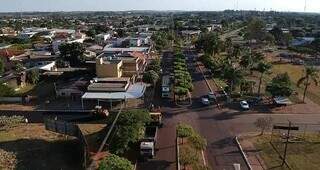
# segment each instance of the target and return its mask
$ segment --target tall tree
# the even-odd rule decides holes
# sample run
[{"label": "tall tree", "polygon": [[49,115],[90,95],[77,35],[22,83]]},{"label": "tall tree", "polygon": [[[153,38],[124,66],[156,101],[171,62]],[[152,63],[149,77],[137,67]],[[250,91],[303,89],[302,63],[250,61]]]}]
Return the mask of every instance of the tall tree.
[{"label": "tall tree", "polygon": [[292,83],[288,74],[289,73],[282,73],[284,74],[279,74],[275,77],[273,78],[271,82],[267,85],[266,90],[268,92],[274,96],[289,96],[292,94],[293,90]]},{"label": "tall tree", "polygon": [[231,49],[232,45],[233,47],[232,40],[230,37],[227,37],[224,43],[226,53],[227,52]]},{"label": "tall tree", "polygon": [[146,72],[143,74],[143,82],[151,84],[152,84],[154,87],[159,79],[159,76],[155,71],[151,70]]},{"label": "tall tree", "polygon": [[22,64],[18,62],[18,63],[15,64],[15,68],[14,68],[16,72],[20,73],[21,72],[25,69],[23,65]]},{"label": "tall tree", "polygon": [[243,75],[242,70],[235,68],[231,66],[226,65],[224,68],[222,77],[227,81],[229,89],[229,92],[230,96],[234,89],[234,86],[240,83],[243,79]]},{"label": "tall tree", "polygon": [[319,80],[319,70],[315,69],[317,68],[311,67],[306,67],[305,70],[305,75],[299,79],[297,83],[297,84],[299,88],[302,84],[306,87],[304,89],[303,100],[304,103],[305,99],[305,98],[307,90],[309,86],[310,84],[311,86],[311,82],[314,82],[316,86],[317,84],[318,86]]},{"label": "tall tree", "polygon": [[241,58],[240,62],[239,63],[242,68],[243,66],[243,69],[251,70],[252,67],[254,63],[253,64],[253,59],[251,53],[245,53]]},{"label": "tall tree", "polygon": [[212,55],[218,54],[220,50],[221,45],[218,43],[221,43],[217,34],[215,33],[210,32],[208,33],[200,34],[200,35],[195,45],[197,49],[202,50],[206,53]]},{"label": "tall tree", "polygon": [[272,66],[272,64],[264,62],[260,62],[257,66],[256,70],[260,73],[259,82],[258,91],[258,95],[260,95],[261,89],[262,80],[265,73],[269,72],[271,70]]},{"label": "tall tree", "polygon": [[70,63],[71,66],[78,66],[85,61],[84,55],[85,49],[83,45],[79,43],[64,43],[66,44],[62,44],[59,46],[60,56]]},{"label": "tall tree", "polygon": [[[146,123],[150,122],[151,118],[148,111],[146,110],[140,109],[136,109],[138,110],[132,110],[121,113],[119,117],[116,126],[117,124],[117,129],[111,142],[110,143],[111,147],[110,148],[111,152],[117,154],[121,154],[128,150],[129,145],[138,141],[143,137],[142,131]],[[108,124],[112,123],[115,117],[115,113],[111,115],[108,120]]]},{"label": "tall tree", "polygon": [[281,28],[277,26],[275,26],[270,32],[273,36],[274,37],[276,42],[278,43],[276,44],[283,44],[284,36],[283,32]]},{"label": "tall tree", "polygon": [[40,76],[39,71],[35,69],[32,70],[27,72],[26,78],[29,83],[34,84],[38,83]]},{"label": "tall tree", "polygon": [[266,32],[264,28],[265,28],[265,24],[262,19],[256,18],[252,18],[249,22],[246,29],[246,35],[247,39],[251,40],[255,39],[256,40],[264,40]]}]

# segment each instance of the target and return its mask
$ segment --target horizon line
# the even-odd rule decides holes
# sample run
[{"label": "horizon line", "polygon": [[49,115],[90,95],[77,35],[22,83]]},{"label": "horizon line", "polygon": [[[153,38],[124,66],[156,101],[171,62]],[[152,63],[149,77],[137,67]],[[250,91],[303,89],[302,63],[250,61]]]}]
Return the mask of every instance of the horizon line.
[{"label": "horizon line", "polygon": [[183,10],[175,9],[169,10],[159,9],[155,10],[151,9],[137,9],[133,10],[71,10],[73,11],[63,10],[43,11],[37,10],[31,11],[25,10],[27,11],[0,11],[0,14],[7,13],[50,13],[55,13],[62,12],[66,13],[85,12],[143,12],[141,11],[150,12],[222,12],[226,11],[243,12],[271,12],[290,13],[296,13],[315,14],[320,14],[320,12],[315,12],[317,11],[312,12],[304,11],[292,11],[288,10],[288,11],[275,10],[269,9],[271,10],[265,10],[247,9],[237,10],[233,9],[215,10]]}]

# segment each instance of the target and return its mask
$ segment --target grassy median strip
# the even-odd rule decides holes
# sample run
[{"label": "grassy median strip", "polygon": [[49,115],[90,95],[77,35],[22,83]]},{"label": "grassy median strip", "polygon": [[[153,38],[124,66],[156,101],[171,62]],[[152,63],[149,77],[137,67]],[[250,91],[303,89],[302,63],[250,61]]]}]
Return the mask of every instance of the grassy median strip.
[{"label": "grassy median strip", "polygon": [[205,161],[202,155],[203,150],[206,148],[207,144],[206,140],[197,133],[191,126],[186,124],[180,123],[177,127],[178,144],[179,150],[179,162],[183,169],[192,170],[207,170],[210,168],[205,165]]}]

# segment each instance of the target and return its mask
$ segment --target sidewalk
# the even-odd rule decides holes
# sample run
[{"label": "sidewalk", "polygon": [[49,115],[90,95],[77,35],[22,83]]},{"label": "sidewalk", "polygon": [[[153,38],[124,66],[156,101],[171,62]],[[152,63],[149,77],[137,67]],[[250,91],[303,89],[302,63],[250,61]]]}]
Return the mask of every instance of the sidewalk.
[{"label": "sidewalk", "polygon": [[246,140],[251,138],[251,136],[249,135],[245,135],[243,136],[239,136],[239,138],[238,138],[242,148],[245,153],[250,164],[253,170],[263,170],[267,169],[263,162],[262,158],[260,157],[259,152],[249,140]]},{"label": "sidewalk", "polygon": [[221,90],[214,81],[211,76],[211,75],[202,63],[203,62],[197,61],[198,68],[199,68],[204,77],[209,88],[212,92],[216,92]]}]

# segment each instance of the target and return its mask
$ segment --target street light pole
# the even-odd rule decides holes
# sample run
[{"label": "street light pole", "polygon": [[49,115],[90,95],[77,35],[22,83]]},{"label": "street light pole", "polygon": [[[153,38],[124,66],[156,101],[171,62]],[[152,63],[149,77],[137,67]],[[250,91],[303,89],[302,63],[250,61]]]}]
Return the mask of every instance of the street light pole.
[{"label": "street light pole", "polygon": [[287,133],[285,146],[284,153],[281,166],[283,166],[285,163],[287,155],[287,152],[289,140],[291,127],[291,121],[289,121],[289,127]]}]

